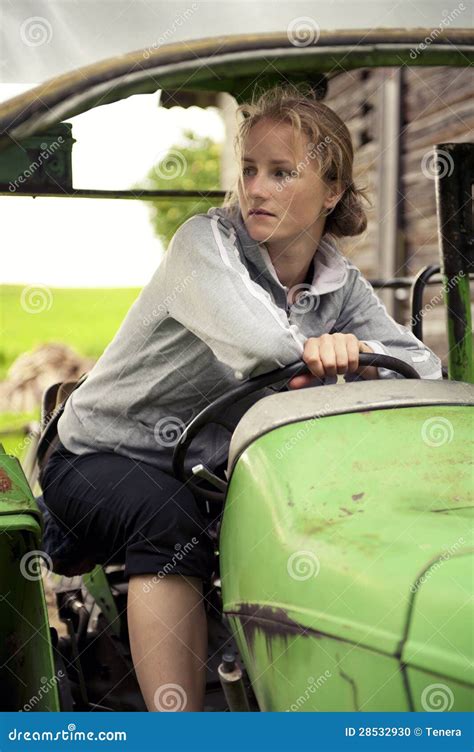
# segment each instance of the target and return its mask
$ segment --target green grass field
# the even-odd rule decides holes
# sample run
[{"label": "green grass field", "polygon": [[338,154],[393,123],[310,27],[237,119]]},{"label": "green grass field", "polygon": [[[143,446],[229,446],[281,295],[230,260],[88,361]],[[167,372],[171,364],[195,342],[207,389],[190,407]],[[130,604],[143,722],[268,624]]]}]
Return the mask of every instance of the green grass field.
[{"label": "green grass field", "polygon": [[[45,343],[58,342],[69,345],[80,354],[92,358],[98,358],[113,337],[130,307],[140,292],[140,288],[93,288],[89,289],[45,288],[38,287],[39,291],[36,295],[33,288],[29,293],[24,286],[0,285],[0,380],[5,379],[10,366],[19,355]],[[23,425],[39,418],[39,410],[28,413],[0,413],[0,432]],[[8,436],[0,436],[0,441],[8,452],[21,456],[25,445],[24,436],[18,432]],[[38,313],[28,312],[40,307],[42,311]]]},{"label": "green grass field", "polygon": [[127,288],[109,289],[105,288],[79,289],[49,288],[44,309],[39,313],[28,312],[28,308],[35,310],[35,302],[40,300],[39,295],[36,299],[33,292],[22,300],[25,288],[21,286],[0,286],[1,318],[0,367],[0,380],[5,378],[9,366],[20,354],[30,350],[41,344],[49,342],[60,342],[69,345],[83,356],[98,358],[115,333],[128,310],[140,292],[140,288]]},{"label": "green grass field", "polygon": [[[22,460],[27,450],[29,443],[26,434],[16,429],[20,429],[33,421],[39,421],[40,413],[39,409],[26,413],[0,413],[0,442],[3,446],[6,452],[15,456]],[[3,434],[6,430],[9,434]]]}]

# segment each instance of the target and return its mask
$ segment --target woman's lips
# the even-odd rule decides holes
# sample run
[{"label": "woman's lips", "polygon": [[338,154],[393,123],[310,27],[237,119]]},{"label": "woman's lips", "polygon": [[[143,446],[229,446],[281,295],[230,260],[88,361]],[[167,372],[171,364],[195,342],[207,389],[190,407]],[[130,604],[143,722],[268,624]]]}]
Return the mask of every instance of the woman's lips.
[{"label": "woman's lips", "polygon": [[263,211],[256,211],[254,210],[249,212],[249,217],[273,217],[276,215],[271,214],[271,213]]}]

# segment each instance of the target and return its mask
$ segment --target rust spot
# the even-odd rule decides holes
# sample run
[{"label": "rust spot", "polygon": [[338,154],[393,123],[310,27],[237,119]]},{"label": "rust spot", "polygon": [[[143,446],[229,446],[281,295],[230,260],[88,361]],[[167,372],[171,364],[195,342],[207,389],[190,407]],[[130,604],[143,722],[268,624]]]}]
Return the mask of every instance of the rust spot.
[{"label": "rust spot", "polygon": [[464,506],[454,507],[445,508],[439,509],[434,509],[430,510],[431,512],[436,513],[445,513],[455,511],[465,510],[466,509],[470,509],[472,505],[468,504],[467,502]]},{"label": "rust spot", "polygon": [[366,492],[360,492],[362,493],[354,494],[352,495],[352,499],[354,502],[358,502],[359,501],[364,497],[365,493]]},{"label": "rust spot", "polygon": [[323,532],[329,527],[337,522],[338,520],[329,519],[325,521],[321,521],[319,525],[313,525],[305,530],[305,533],[308,535],[318,534]]},{"label": "rust spot", "polygon": [[0,467],[0,493],[3,493],[8,491],[11,490],[12,486],[12,482],[10,478],[6,472],[2,469]]},{"label": "rust spot", "polygon": [[338,654],[336,654],[337,661],[338,667],[338,672],[342,679],[348,682],[350,686],[353,698],[354,708],[355,711],[359,711],[358,692],[357,685],[354,679],[345,673],[340,666],[341,660]]},{"label": "rust spot", "polygon": [[264,635],[268,653],[272,652],[274,638],[278,637],[286,641],[291,635],[310,636],[321,638],[323,634],[310,628],[306,628],[289,618],[287,614],[283,609],[251,604],[241,604],[236,612],[228,612],[228,615],[238,618],[246,638],[250,651],[254,654],[254,645],[257,631]]}]

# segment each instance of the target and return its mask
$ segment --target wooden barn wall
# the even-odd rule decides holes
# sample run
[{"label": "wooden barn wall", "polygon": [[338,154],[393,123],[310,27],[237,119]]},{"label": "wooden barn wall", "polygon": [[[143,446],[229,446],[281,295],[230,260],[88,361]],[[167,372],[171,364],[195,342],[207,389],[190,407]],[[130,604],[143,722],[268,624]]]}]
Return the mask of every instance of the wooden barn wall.
[{"label": "wooden barn wall", "polygon": [[[405,71],[402,106],[405,120],[401,145],[403,212],[407,274],[413,274],[424,265],[438,262],[438,248],[434,180],[426,175],[431,173],[429,155],[434,143],[472,141],[474,137],[474,111],[473,102],[474,78],[472,69],[447,68],[410,68]],[[424,157],[427,162],[424,173],[421,167]]]},{"label": "wooden barn wall", "polygon": [[[402,78],[400,140],[400,181],[399,196],[401,255],[397,276],[413,276],[425,265],[439,263],[434,180],[431,176],[429,153],[435,143],[474,141],[473,72],[468,68],[414,67],[403,69]],[[352,133],[355,150],[355,168],[356,182],[368,185],[372,207],[369,213],[369,226],[363,236],[345,241],[344,250],[370,279],[381,277],[377,229],[377,207],[381,189],[379,171],[379,143],[380,125],[384,116],[380,95],[384,80],[384,70],[378,69],[344,72],[330,81],[325,102],[343,118]],[[426,289],[423,315],[424,339],[445,361],[447,353],[447,346],[441,284]],[[409,324],[410,314],[407,296],[401,294],[397,318],[405,324]],[[421,170],[424,157],[427,169]]]},{"label": "wooden barn wall", "polygon": [[364,234],[356,238],[347,239],[344,243],[344,250],[362,270],[365,275],[371,278],[378,276],[377,228],[376,223],[376,190],[378,179],[377,119],[378,115],[378,90],[383,79],[383,72],[379,69],[365,70],[363,69],[340,74],[329,81],[328,92],[324,102],[334,109],[347,125],[352,135],[355,152],[354,172],[356,185],[366,188],[369,199],[372,205],[368,212],[368,228]]}]

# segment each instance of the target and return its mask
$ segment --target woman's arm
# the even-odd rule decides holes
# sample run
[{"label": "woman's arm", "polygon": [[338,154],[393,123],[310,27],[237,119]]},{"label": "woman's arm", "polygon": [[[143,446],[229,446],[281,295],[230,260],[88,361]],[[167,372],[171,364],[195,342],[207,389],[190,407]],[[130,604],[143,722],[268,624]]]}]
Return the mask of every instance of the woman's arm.
[{"label": "woman's arm", "polygon": [[[347,290],[340,315],[333,328],[333,332],[351,333],[371,348],[372,352],[393,356],[413,366],[423,379],[442,379],[441,360],[405,327],[397,323],[388,313],[385,307],[374,292],[372,287],[356,267],[349,263],[349,279],[346,284]],[[402,378],[398,373],[379,367],[378,372],[379,378]]]},{"label": "woman's arm", "polygon": [[177,230],[165,255],[166,301],[168,314],[205,342],[220,361],[232,368],[237,379],[246,379],[292,363],[302,358],[306,338],[295,325],[290,325],[284,311],[276,306],[269,294],[250,277],[247,267],[241,260],[233,230],[222,223],[217,217],[197,215],[186,222]]}]

